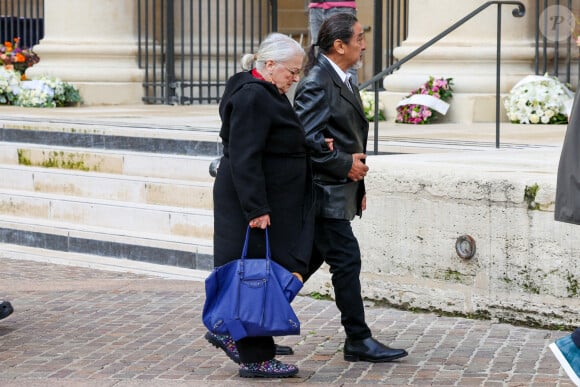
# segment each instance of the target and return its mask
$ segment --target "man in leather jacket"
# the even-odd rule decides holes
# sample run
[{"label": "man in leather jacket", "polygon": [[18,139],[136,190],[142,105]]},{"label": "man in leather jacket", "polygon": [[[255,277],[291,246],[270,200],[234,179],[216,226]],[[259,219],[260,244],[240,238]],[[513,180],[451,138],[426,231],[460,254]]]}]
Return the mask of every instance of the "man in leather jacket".
[{"label": "man in leather jacket", "polygon": [[[318,39],[318,32],[322,23],[325,20],[333,14],[343,12],[350,13],[356,16],[357,12],[357,5],[356,1],[340,1],[318,0],[310,0],[308,8],[309,30],[310,33],[311,43],[316,43]],[[353,83],[357,83],[358,76],[356,67],[348,70]]]},{"label": "man in leather jacket", "polygon": [[[373,338],[365,319],[360,280],[361,260],[358,242],[353,233],[350,222],[357,215],[361,216],[366,206],[364,178],[369,170],[365,163],[368,127],[358,89],[355,85],[349,82],[347,70],[361,61],[365,46],[363,28],[354,15],[347,13],[339,13],[329,17],[321,26],[317,40],[310,49],[304,78],[297,87],[294,104],[297,113],[304,127],[307,145],[310,149],[318,209],[316,219],[314,248],[306,281],[325,261],[330,267],[336,302],[346,334],[344,357],[347,361],[387,362],[406,356],[406,350],[389,348]],[[316,46],[320,52],[315,56]]]}]

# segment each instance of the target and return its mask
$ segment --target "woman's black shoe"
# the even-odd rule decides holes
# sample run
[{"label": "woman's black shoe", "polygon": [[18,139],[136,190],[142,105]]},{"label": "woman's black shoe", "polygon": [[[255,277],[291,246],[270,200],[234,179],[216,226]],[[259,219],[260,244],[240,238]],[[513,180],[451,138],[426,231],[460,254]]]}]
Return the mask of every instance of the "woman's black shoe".
[{"label": "woman's black shoe", "polygon": [[10,302],[6,301],[0,301],[0,319],[3,319],[9,316],[13,312],[13,308]]}]

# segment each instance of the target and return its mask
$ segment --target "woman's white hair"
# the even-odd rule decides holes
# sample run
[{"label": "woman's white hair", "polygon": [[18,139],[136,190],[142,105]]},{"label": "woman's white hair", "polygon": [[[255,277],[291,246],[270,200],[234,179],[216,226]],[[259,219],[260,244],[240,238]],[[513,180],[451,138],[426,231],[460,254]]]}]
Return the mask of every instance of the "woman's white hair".
[{"label": "woman's white hair", "polygon": [[284,62],[292,58],[297,55],[305,56],[305,51],[297,41],[286,35],[279,33],[271,33],[262,41],[256,54],[244,54],[241,60],[241,65],[243,70],[250,70],[255,67],[259,71],[263,69],[267,60],[272,60],[276,62]]}]

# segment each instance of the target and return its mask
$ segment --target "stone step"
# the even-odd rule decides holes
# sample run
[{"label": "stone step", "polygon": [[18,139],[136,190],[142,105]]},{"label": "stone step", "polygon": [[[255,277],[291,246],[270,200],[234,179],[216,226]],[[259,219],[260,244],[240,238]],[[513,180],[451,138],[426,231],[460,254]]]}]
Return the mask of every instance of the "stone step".
[{"label": "stone step", "polygon": [[209,164],[218,156],[195,156],[127,151],[108,150],[89,148],[80,148],[60,146],[39,145],[24,143],[0,143],[0,164],[36,166],[50,168],[97,172],[130,176],[142,176],[171,179],[212,182],[213,178],[209,174]]},{"label": "stone step", "polygon": [[205,129],[194,119],[194,126],[175,123],[169,116],[164,124],[143,122],[122,122],[124,118],[117,117],[111,122],[101,119],[92,121],[80,118],[73,120],[56,118],[46,119],[4,119],[0,129],[0,241],[13,249],[43,249],[56,254],[83,254],[96,257],[99,262],[105,259],[127,259],[207,271],[213,268],[212,247],[213,226],[212,193],[213,178],[209,174],[210,163],[222,153],[218,126],[212,121]]},{"label": "stone step", "polygon": [[62,169],[0,164],[0,189],[75,196],[84,198],[88,200],[92,198],[145,204],[162,205],[211,210],[213,206],[212,197],[212,182],[202,181],[195,181],[136,176],[122,176],[115,174],[88,172]]},{"label": "stone step", "polygon": [[130,230],[123,230],[107,227],[100,227],[81,225],[77,223],[58,222],[49,220],[0,215],[0,239],[4,245],[0,245],[3,250],[9,244],[13,250],[19,246],[23,249],[27,248],[44,249],[54,255],[59,253],[84,254],[96,257],[106,257],[110,259],[124,259],[207,271],[213,268],[212,240]]},{"label": "stone step", "polygon": [[0,142],[10,142],[97,149],[130,151],[212,157],[219,155],[222,148],[217,129],[213,128],[189,127],[173,127],[159,123],[152,125],[146,125],[142,123],[137,126],[130,124],[124,125],[120,123],[69,121],[57,121],[47,122],[43,120],[7,121],[4,117],[3,124],[0,128]]},{"label": "stone step", "polygon": [[209,210],[180,207],[156,205],[98,199],[93,198],[89,200],[72,196],[12,190],[0,189],[0,214],[9,216],[68,223],[86,226],[107,228],[111,230],[163,235],[210,239],[213,235],[213,212]]},{"label": "stone step", "polygon": [[62,265],[126,273],[130,273],[147,276],[153,276],[165,279],[173,279],[177,280],[202,282],[206,279],[209,273],[207,270],[202,270],[173,266],[165,264],[146,262],[142,262],[138,260],[98,256],[91,254],[74,253],[5,243],[0,243],[0,258],[31,261],[42,263],[50,263]]}]

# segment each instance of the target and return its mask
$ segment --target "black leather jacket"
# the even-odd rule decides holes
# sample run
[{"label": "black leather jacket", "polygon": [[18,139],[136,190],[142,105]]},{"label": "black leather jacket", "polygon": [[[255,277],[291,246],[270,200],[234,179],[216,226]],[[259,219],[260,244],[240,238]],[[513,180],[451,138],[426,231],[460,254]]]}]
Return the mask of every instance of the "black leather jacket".
[{"label": "black leather jacket", "polygon": [[[366,153],[369,126],[362,105],[358,88],[354,85],[354,93],[350,91],[324,55],[319,55],[316,64],[299,84],[295,94],[294,107],[305,129],[307,145],[311,151],[314,179],[320,216],[329,218],[353,220],[354,216],[362,214],[362,199],[365,193],[364,181],[354,182],[347,177],[352,165],[352,153]],[[330,151],[323,138],[332,138],[334,142],[334,150]]]}]

